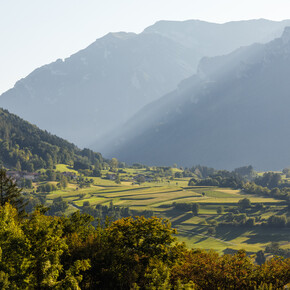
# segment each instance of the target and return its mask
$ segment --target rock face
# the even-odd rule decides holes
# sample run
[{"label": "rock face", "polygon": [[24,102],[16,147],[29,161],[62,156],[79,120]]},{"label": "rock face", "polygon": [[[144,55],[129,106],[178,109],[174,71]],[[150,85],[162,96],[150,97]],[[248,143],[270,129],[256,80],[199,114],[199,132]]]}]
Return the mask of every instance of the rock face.
[{"label": "rock face", "polygon": [[242,46],[251,44],[255,42],[265,42],[280,34],[289,21],[275,22],[264,20],[233,22],[223,24],[216,24],[199,21],[189,21],[181,22],[161,21],[148,28],[142,33],[138,35],[131,33],[111,33],[96,41],[88,47],[64,60],[60,60],[37,69],[25,78],[17,82],[13,88],[0,96],[0,105],[44,129],[63,137],[81,146],[88,146],[94,143],[97,150],[101,150],[101,143],[106,144],[111,132],[119,126],[123,124],[145,105],[156,100],[165,94],[175,89],[180,81],[187,78],[195,72],[199,61],[204,56],[211,56],[222,55]]},{"label": "rock face", "polygon": [[126,128],[112,144],[115,144],[106,153],[128,162],[139,162],[148,164],[171,165],[175,163],[185,166],[200,164],[214,167],[231,169],[241,166],[251,164],[256,168],[261,170],[280,169],[290,165],[290,116],[289,112],[290,104],[290,28],[287,27],[282,36],[266,44],[257,44],[239,49],[229,55],[211,58],[204,58],[200,63],[197,73],[181,83],[178,89],[149,105],[137,114],[128,124]]},{"label": "rock face", "polygon": [[144,105],[176,87],[178,81],[192,74],[194,65],[194,59],[190,50],[164,37],[158,35],[144,34],[140,35],[121,33],[115,33],[106,36],[98,40],[87,48],[64,60],[60,60],[37,69],[24,79],[17,82],[14,88],[3,94],[0,98],[0,104],[11,111],[44,128],[82,146],[87,145],[96,140],[100,136],[124,121]]}]

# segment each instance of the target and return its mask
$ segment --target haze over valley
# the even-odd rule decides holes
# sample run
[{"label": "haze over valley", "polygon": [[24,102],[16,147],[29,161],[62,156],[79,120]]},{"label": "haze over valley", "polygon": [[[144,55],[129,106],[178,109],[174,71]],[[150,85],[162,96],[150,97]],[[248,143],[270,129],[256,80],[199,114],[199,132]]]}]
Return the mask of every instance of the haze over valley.
[{"label": "haze over valley", "polygon": [[281,37],[266,44],[254,44],[250,46],[241,48],[227,55],[202,59],[199,65],[197,74],[181,82],[177,89],[145,107],[120,130],[114,134],[112,139],[103,150],[104,154],[108,149],[109,155],[116,156],[128,162],[136,161],[147,164],[169,165],[175,162],[184,166],[190,166],[194,163],[221,168],[233,169],[241,165],[253,164],[258,170],[278,170],[290,162],[287,152],[290,142],[289,126],[290,122],[288,110],[290,103],[289,93],[290,57],[290,28],[286,27]]},{"label": "haze over valley", "polygon": [[[165,141],[170,135],[163,136],[163,143],[149,141],[141,149],[137,143],[129,158],[120,148],[115,148],[111,145],[121,144],[118,133],[127,131],[129,135],[139,134],[143,127],[150,126],[152,120],[143,116],[141,124],[134,128],[135,119],[130,119],[140,110],[152,110],[152,116],[159,106],[157,102],[164,103],[162,97],[179,87],[191,86],[190,76],[195,74],[199,66],[198,77],[205,62],[199,63],[202,58],[228,54],[239,48],[257,43],[266,43],[281,35],[285,27],[290,24],[288,20],[278,22],[260,19],[261,20],[240,21],[218,24],[196,20],[182,21],[160,21],[149,27],[139,34],[122,32],[110,33],[96,41],[86,48],[65,59],[38,68],[25,78],[18,81],[13,88],[0,96],[1,106],[31,122],[80,146],[84,146],[124,160],[130,162],[136,157],[134,151],[142,150],[143,154],[136,159],[146,163],[155,160],[160,164],[167,165],[175,159],[176,163],[186,165],[204,162],[209,165],[230,167],[234,164],[205,158],[198,158],[193,154],[186,158],[179,156],[181,146],[172,141],[176,135]],[[168,149],[164,150],[171,156],[156,158],[157,151],[150,157],[144,157],[152,152],[150,148],[164,146],[168,141]],[[179,139],[191,146],[189,139],[191,128],[178,128]],[[222,140],[226,141],[225,136],[215,136],[215,141],[223,147]],[[167,109],[162,107],[156,114],[161,118]],[[206,122],[202,122],[202,131],[207,133]],[[130,142],[125,132],[121,139]],[[195,153],[200,156],[198,148],[192,147]],[[247,157],[242,163],[250,162],[250,156]],[[232,157],[221,155],[220,160]],[[188,132],[186,139],[182,135],[184,131]],[[182,103],[177,102],[177,107],[183,107]],[[217,149],[212,152],[224,154]],[[205,118],[207,113],[199,111]],[[196,91],[193,98],[199,98]],[[174,123],[173,128],[177,129],[178,125]],[[235,145],[227,142],[227,146]],[[256,165],[265,168],[263,164]],[[209,61],[208,67],[213,63]]]}]

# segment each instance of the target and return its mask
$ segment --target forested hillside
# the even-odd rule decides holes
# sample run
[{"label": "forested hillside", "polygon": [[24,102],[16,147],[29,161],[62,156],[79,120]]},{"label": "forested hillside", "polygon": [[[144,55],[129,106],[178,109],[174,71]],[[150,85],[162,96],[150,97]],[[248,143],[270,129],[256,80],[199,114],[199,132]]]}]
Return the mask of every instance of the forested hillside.
[{"label": "forested hillside", "polygon": [[42,168],[49,168],[58,163],[62,163],[71,165],[78,164],[79,167],[88,168],[90,164],[102,163],[103,159],[100,153],[95,153],[88,149],[81,150],[71,143],[63,139],[44,131],[13,114],[11,114],[6,110],[0,109],[0,162],[5,166],[19,170],[26,170],[30,172]]}]

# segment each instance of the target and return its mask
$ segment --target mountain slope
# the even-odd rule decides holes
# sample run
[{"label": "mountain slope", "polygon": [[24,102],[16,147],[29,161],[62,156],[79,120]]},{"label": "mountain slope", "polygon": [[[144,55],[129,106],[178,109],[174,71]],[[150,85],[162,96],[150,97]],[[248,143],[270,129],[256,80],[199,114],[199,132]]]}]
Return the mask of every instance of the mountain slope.
[{"label": "mountain slope", "polygon": [[64,61],[59,60],[49,65],[44,66],[36,70],[24,79],[16,83],[15,87],[0,97],[0,104],[41,127],[75,142],[83,146],[96,140],[100,136],[113,128],[147,103],[175,88],[178,82],[192,74],[194,58],[190,50],[164,37],[157,35],[130,35],[117,33],[108,35],[94,43],[84,50],[77,53]]},{"label": "mountain slope", "polygon": [[100,153],[95,153],[87,149],[81,150],[74,145],[65,140],[40,129],[26,121],[13,114],[11,114],[6,110],[0,109],[0,165],[11,168],[16,168],[19,170],[26,170],[32,172],[38,169],[51,167],[57,163],[61,163],[73,165],[75,161],[88,165],[93,164],[96,162],[102,163],[103,159]]},{"label": "mountain slope", "polygon": [[112,143],[116,145],[105,153],[116,157],[128,162],[140,162],[148,164],[161,164],[166,165],[176,163],[185,166],[191,166],[195,164],[201,164],[219,168],[226,168],[230,169],[240,166],[250,164],[261,170],[280,169],[290,165],[290,156],[288,152],[290,145],[290,117],[289,113],[290,101],[290,28],[286,28],[283,36],[265,45],[258,44],[238,50],[226,56],[211,58],[206,58],[201,61],[197,74],[183,82],[178,89],[146,107],[132,119],[126,129],[120,133],[119,138]]},{"label": "mountain slope", "polygon": [[37,69],[28,76],[16,83],[13,88],[0,96],[0,105],[5,108],[31,122],[81,146],[96,143],[98,147],[105,139],[104,134],[108,137],[110,132],[124,123],[145,105],[155,100],[176,88],[179,82],[193,74],[202,56],[224,54],[241,46],[272,39],[276,34],[281,32],[284,27],[289,21],[277,22],[261,20],[216,24],[199,21],[174,22],[168,21],[158,22],[138,35],[131,33],[111,33],[97,40],[85,49],[64,60],[60,60]]}]

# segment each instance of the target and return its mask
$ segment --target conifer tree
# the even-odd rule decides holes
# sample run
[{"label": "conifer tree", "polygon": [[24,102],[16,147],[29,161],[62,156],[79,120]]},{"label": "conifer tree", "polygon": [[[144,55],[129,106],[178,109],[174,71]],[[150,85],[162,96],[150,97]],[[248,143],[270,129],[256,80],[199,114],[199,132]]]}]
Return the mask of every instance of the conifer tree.
[{"label": "conifer tree", "polygon": [[0,169],[0,206],[4,206],[7,203],[9,203],[20,211],[22,211],[24,207],[24,202],[22,197],[21,196],[22,188],[19,188],[12,178],[7,175],[5,170],[4,169]]}]

